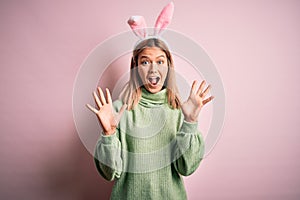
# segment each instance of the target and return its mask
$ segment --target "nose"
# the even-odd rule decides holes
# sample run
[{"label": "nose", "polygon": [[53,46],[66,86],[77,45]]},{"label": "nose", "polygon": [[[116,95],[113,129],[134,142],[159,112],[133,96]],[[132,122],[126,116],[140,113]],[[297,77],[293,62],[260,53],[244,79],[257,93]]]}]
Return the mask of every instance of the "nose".
[{"label": "nose", "polygon": [[150,75],[152,73],[156,73],[158,68],[157,64],[154,62],[153,61],[149,70]]}]

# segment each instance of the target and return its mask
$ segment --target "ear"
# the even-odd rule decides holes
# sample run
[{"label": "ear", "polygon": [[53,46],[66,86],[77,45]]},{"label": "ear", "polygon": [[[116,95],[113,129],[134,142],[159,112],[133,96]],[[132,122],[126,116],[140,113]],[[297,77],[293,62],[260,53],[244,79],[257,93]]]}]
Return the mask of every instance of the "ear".
[{"label": "ear", "polygon": [[165,6],[158,17],[156,21],[155,28],[155,35],[159,35],[163,29],[164,30],[170,23],[173,15],[174,9],[174,4],[175,3],[171,2],[166,6]]},{"label": "ear", "polygon": [[146,28],[147,28],[145,20],[143,16],[132,16],[128,21],[129,26],[130,26],[133,31],[138,37],[142,38],[142,39],[147,37],[147,32]]}]

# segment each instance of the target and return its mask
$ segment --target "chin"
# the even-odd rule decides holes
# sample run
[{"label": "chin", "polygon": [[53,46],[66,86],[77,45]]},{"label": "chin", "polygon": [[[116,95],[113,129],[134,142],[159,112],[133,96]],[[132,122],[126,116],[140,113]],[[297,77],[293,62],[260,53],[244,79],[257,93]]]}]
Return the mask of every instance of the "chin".
[{"label": "chin", "polygon": [[146,91],[150,91],[149,92],[154,94],[158,92],[159,92],[164,88],[161,86],[154,88],[147,86],[144,87],[148,90]]}]

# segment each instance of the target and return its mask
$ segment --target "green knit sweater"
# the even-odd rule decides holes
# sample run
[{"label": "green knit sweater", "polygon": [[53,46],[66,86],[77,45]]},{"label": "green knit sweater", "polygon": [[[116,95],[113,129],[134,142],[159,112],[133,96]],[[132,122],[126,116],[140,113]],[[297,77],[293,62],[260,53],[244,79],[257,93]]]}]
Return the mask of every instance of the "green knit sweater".
[{"label": "green knit sweater", "polygon": [[[141,99],[138,104],[133,110],[124,112],[115,134],[109,136],[101,135],[97,143],[95,151],[95,160],[96,166],[100,174],[107,180],[115,182],[111,196],[111,199],[160,200],[181,200],[187,198],[181,175],[187,176],[193,173],[197,168],[203,156],[204,150],[204,143],[201,135],[197,129],[197,123],[189,123],[183,120],[183,115],[180,109],[173,109],[168,105],[166,93],[166,88],[155,94],[150,94],[147,90],[143,89]],[[123,104],[118,100],[114,102],[114,107],[118,112]]]}]

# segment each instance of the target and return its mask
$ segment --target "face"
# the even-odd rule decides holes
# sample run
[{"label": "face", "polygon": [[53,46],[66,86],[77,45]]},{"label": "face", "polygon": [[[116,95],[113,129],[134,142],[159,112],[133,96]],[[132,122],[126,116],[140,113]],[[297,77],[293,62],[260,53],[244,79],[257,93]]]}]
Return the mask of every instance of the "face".
[{"label": "face", "polygon": [[149,47],[144,50],[139,54],[138,59],[138,73],[143,83],[145,88],[150,92],[152,93],[156,93],[160,91],[163,87],[168,71],[168,61],[166,55],[160,48],[156,47]]}]

